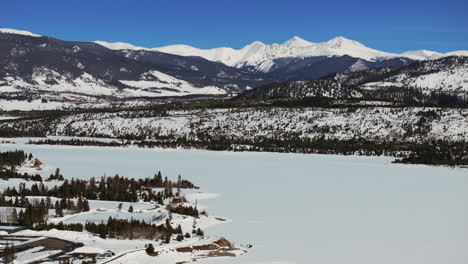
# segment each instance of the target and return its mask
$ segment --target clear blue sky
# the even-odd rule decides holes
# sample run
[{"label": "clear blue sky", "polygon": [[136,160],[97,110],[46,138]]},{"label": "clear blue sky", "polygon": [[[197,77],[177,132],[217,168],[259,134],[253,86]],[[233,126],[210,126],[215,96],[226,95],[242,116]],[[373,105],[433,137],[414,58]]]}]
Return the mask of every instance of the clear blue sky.
[{"label": "clear blue sky", "polygon": [[280,43],[296,35],[313,42],[319,42],[341,35],[361,42],[370,47],[390,52],[401,52],[406,50],[427,49],[443,52],[463,49],[468,50],[468,1],[455,0],[433,1],[392,0],[386,1],[343,1],[339,0],[305,1],[292,0],[286,1],[240,0],[42,0],[6,0],[1,3],[0,27],[21,29],[66,40],[80,40],[84,41],[103,40],[113,42],[120,41],[150,47],[182,43],[204,48],[227,46],[238,48],[256,40],[268,43]]}]

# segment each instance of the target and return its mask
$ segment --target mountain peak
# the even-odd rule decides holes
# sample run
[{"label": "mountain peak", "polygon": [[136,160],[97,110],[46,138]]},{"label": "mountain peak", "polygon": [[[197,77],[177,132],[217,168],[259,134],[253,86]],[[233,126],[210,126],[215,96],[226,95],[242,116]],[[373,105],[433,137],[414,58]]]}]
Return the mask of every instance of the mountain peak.
[{"label": "mountain peak", "polygon": [[41,35],[33,34],[32,32],[21,30],[12,29],[4,28],[0,28],[0,33],[12,34],[28,36],[35,37],[41,37]]},{"label": "mountain peak", "polygon": [[112,43],[104,41],[94,41],[94,43],[98,44],[112,50],[142,50],[146,49],[146,48],[135,46],[131,44],[127,43],[120,42],[116,42]]},{"label": "mountain peak", "polygon": [[346,45],[351,45],[364,47],[364,45],[356,41],[346,38],[342,36],[338,36],[326,42],[326,43],[331,45],[334,47],[338,48],[342,47]]},{"label": "mountain peak", "polygon": [[250,44],[246,45],[242,50],[257,50],[261,49],[261,48],[266,46],[267,45],[262,42],[258,41],[255,41]]},{"label": "mountain peak", "polygon": [[314,43],[307,41],[297,36],[295,36],[293,37],[282,44],[282,46],[289,47],[305,47],[313,45]]}]

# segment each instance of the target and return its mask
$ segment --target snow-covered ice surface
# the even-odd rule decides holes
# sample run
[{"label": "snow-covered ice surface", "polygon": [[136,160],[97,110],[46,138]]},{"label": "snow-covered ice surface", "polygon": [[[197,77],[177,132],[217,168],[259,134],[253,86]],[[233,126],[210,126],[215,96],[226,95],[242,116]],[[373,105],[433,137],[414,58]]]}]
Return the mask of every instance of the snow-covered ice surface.
[{"label": "snow-covered ice surface", "polygon": [[[233,221],[206,229],[210,236],[224,236],[238,244],[254,244],[254,249],[242,257],[204,260],[198,263],[255,263],[270,264],[274,263],[369,264],[439,264],[443,263],[464,264],[468,263],[468,191],[467,169],[414,165],[402,165],[390,164],[391,158],[292,154],[215,152],[196,150],[170,150],[127,148],[14,145],[0,145],[0,151],[21,147],[50,166],[59,166],[63,174],[68,178],[119,174],[134,177],[147,177],[159,170],[170,178],[176,178],[179,174],[201,186],[203,192],[220,194],[216,199],[198,201],[208,208],[209,214],[225,216]],[[95,240],[89,247],[103,243],[118,250],[135,250],[142,247],[145,241],[105,241],[81,233],[82,239]],[[152,263],[150,258],[139,250],[113,263]],[[56,235],[68,239],[78,239],[74,233],[59,231]],[[159,263],[174,263],[174,254],[171,258]]]}]

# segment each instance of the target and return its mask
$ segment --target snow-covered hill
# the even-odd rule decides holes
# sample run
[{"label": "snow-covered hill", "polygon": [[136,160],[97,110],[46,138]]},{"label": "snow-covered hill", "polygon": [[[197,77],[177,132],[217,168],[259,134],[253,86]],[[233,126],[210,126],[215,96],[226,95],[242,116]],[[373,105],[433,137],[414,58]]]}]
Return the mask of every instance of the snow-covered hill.
[{"label": "snow-covered hill", "polygon": [[68,107],[72,104],[86,105],[95,104],[100,107],[104,103],[126,102],[127,98],[147,98],[193,96],[220,95],[238,93],[255,85],[272,81],[260,74],[254,73],[197,57],[186,57],[158,52],[119,50],[127,47],[116,43],[118,50],[112,50],[91,42],[74,42],[45,37],[30,32],[8,29],[0,29],[0,109],[6,110],[17,109],[52,109],[58,106]]},{"label": "snow-covered hill", "polygon": [[364,62],[358,61],[349,67],[348,73],[334,74],[318,80],[298,81],[268,84],[246,92],[240,95],[240,99],[250,99],[293,98],[322,97],[335,98],[362,98],[368,100],[386,100],[399,102],[440,103],[431,94],[435,93],[439,96],[448,96],[466,101],[468,93],[468,56],[452,56],[438,59],[421,61],[405,66],[393,68],[387,67],[376,69],[369,69]]},{"label": "snow-covered hill", "polygon": [[369,89],[384,89],[389,86],[400,87],[407,87],[418,88],[428,93],[433,91],[446,92],[453,94],[461,94],[465,95],[468,91],[468,60],[464,57],[452,57],[449,58],[423,62],[417,67],[409,67],[405,68],[391,76],[375,82],[371,82],[363,84],[362,87]]}]

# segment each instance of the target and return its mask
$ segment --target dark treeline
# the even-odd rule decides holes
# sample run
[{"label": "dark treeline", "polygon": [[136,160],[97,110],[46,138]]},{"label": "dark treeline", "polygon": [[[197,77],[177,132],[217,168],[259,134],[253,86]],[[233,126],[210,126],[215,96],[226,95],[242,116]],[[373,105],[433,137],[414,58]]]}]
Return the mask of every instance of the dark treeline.
[{"label": "dark treeline", "polygon": [[[56,216],[63,217],[65,211],[76,213],[90,210],[89,203],[86,199],[78,198],[76,203],[71,199],[67,199],[63,198],[59,201],[53,203],[50,197],[42,198],[39,202],[37,198],[32,202],[24,196],[17,197],[13,196],[6,200],[10,191],[8,188],[4,193],[0,193],[0,206],[7,207],[15,207],[12,212],[9,218],[9,224],[15,224],[31,226],[35,224],[42,223],[46,221],[48,217],[48,209],[55,209]],[[20,186],[20,192],[24,190],[25,186]],[[18,211],[15,208],[23,208]]]},{"label": "dark treeline", "polygon": [[[449,165],[453,166],[468,165],[468,158],[465,150],[468,142],[451,142],[440,140],[434,141],[412,142],[378,141],[372,141],[364,139],[351,139],[347,140],[329,139],[311,139],[292,136],[287,139],[279,139],[263,137],[258,137],[254,139],[228,138],[221,136],[214,136],[201,133],[197,135],[197,140],[191,140],[184,137],[173,138],[165,136],[154,140],[148,141],[144,140],[131,142],[127,140],[127,144],[135,145],[139,147],[157,148],[188,148],[214,150],[239,151],[254,151],[298,153],[338,154],[347,155],[358,155],[377,156],[384,155],[402,157],[395,162],[405,163],[443,165]],[[165,185],[160,178],[157,182],[146,182],[151,180],[146,178],[144,186],[153,186],[163,188]],[[421,119],[429,119],[438,114],[432,111],[428,111],[421,115]],[[195,188],[188,182],[182,180],[182,188]],[[65,140],[61,144],[68,144]]]},{"label": "dark treeline", "polygon": [[[167,177],[163,178],[160,171],[151,178],[141,179],[131,179],[117,175],[113,177],[103,177],[98,181],[94,177],[89,180],[78,180],[80,179],[64,180],[62,185],[49,188],[41,183],[33,183],[30,188],[26,188],[24,184],[20,185],[19,191],[14,186],[12,189],[7,188],[2,195],[15,197],[18,196],[47,196],[67,199],[74,198],[83,198],[93,200],[99,199],[100,200],[119,201],[136,202],[140,199],[147,201],[156,201],[163,205],[163,199],[175,197],[171,188],[198,188],[188,180],[184,180],[179,176],[178,181],[174,182],[167,179]],[[156,192],[151,188],[164,188],[160,191]]]},{"label": "dark treeline", "polygon": [[[172,213],[191,216],[197,218],[199,217],[199,212],[197,208],[193,206],[175,205],[168,205],[168,210]],[[206,212],[202,212],[202,214],[206,214]]]},{"label": "dark treeline", "polygon": [[401,158],[394,161],[396,163],[417,164],[438,165],[458,166],[463,165],[468,165],[468,142],[456,142],[452,143],[449,143],[433,145],[429,144],[422,145],[418,145],[411,153]]},{"label": "dark treeline", "polygon": [[458,92],[454,93],[446,91],[436,91],[426,92],[422,89],[418,88],[410,87],[387,86],[385,89],[377,89],[373,90],[365,89],[361,89],[360,91],[366,99],[390,102],[398,102],[405,103],[406,106],[452,107],[463,108],[468,107],[468,94],[466,93]]},{"label": "dark treeline", "polygon": [[[0,170],[0,179],[7,179],[16,178],[34,181],[42,182],[43,180],[42,176],[40,174],[36,174],[20,173],[15,171],[11,169],[6,169],[4,170]],[[60,174],[60,170],[57,168],[55,173],[50,175],[48,179],[45,180],[47,181],[56,180],[61,181],[65,180],[62,174]]]},{"label": "dark treeline", "polygon": [[[21,179],[37,181],[42,181],[42,177],[38,174],[18,173],[15,168],[18,166],[20,166],[27,160],[33,161],[33,154],[28,154],[23,151],[16,150],[17,151],[0,152],[0,179],[20,178]],[[35,160],[36,163],[40,161]]]},{"label": "dark treeline", "polygon": [[[422,164],[445,165],[455,166],[468,165],[468,158],[465,149],[468,142],[451,142],[442,140],[415,142],[393,141],[372,141],[361,138],[344,140],[332,139],[309,139],[292,135],[285,139],[262,137],[251,139],[218,136],[214,136],[207,133],[198,133],[195,140],[184,137],[172,137],[168,136],[160,137],[155,140],[136,140],[143,137],[127,136],[125,145],[134,145],[139,147],[158,148],[179,148],[236,151],[248,151],[306,153],[355,155],[377,156],[384,155],[399,157],[395,162],[404,163]],[[166,183],[159,174],[154,177],[138,181],[142,186],[162,188],[167,186],[176,187],[173,182]],[[11,172],[2,172],[0,177],[39,179],[40,176],[18,175]],[[437,113],[432,110],[419,114],[422,121],[437,117]],[[192,183],[179,179],[181,188],[197,188]],[[86,145],[88,141],[81,141],[75,138],[71,144],[79,144]],[[70,141],[64,140],[55,143],[50,139],[51,144],[61,144],[68,145]],[[408,133],[415,133],[418,131],[408,131]],[[13,174],[8,176],[5,174]]]},{"label": "dark treeline", "polygon": [[60,230],[71,231],[82,232],[84,229],[83,225],[81,223],[63,224],[63,222],[59,222],[58,224],[43,222],[45,223],[40,223],[34,226],[33,229],[34,230],[39,231],[55,229]]},{"label": "dark treeline", "polygon": [[115,141],[107,142],[95,140],[70,139],[68,140],[59,140],[46,139],[42,140],[31,140],[26,144],[47,145],[61,145],[82,146],[97,146],[114,147],[125,146],[129,144],[127,143],[119,142]]},{"label": "dark treeline", "polygon": [[21,178],[19,179],[22,179],[36,181],[41,181],[43,180],[41,176],[38,174],[34,174],[34,175],[26,173],[19,173],[11,170],[7,170],[1,171],[0,169],[0,179]]},{"label": "dark treeline", "polygon": [[383,155],[403,158],[396,162],[419,164],[448,165],[455,166],[468,165],[468,142],[453,142],[441,140],[437,140],[418,142],[382,141],[373,141],[360,138],[361,139],[338,140],[340,139],[312,139],[295,137],[293,136],[287,139],[278,139],[262,137],[258,137],[254,139],[245,139],[205,136],[201,135],[197,135],[200,140],[188,140],[184,138],[176,138],[171,140],[159,141],[142,141],[135,143],[140,147],[181,148],[192,148],[212,150],[241,151],[283,152],[290,153],[307,153],[330,154],[353,155],[379,156]]},{"label": "dark treeline", "polygon": [[178,234],[182,235],[182,230],[180,226],[173,228],[167,218],[166,224],[157,225],[148,223],[144,221],[135,220],[117,219],[109,218],[107,223],[93,223],[89,222],[85,224],[85,229],[90,232],[97,234],[102,238],[132,239],[146,239],[155,240],[162,239],[169,242],[173,234]]},{"label": "dark treeline", "polygon": [[19,150],[14,151],[0,152],[0,170],[2,170],[2,167],[6,166],[12,168],[16,167],[17,166],[21,166],[23,162],[25,162],[28,158],[31,159],[33,158],[32,154],[28,154],[23,151]]}]

